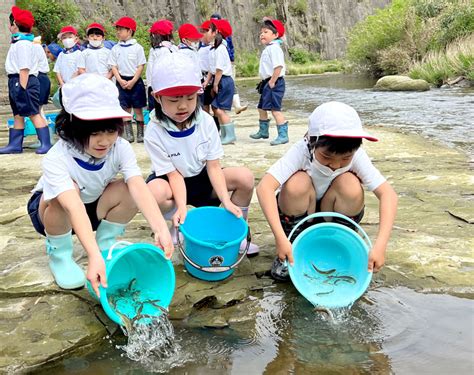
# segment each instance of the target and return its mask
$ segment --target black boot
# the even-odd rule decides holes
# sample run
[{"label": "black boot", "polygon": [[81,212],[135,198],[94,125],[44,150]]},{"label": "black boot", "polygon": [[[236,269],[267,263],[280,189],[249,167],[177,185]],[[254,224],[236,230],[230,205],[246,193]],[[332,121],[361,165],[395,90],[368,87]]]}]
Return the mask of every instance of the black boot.
[{"label": "black boot", "polygon": [[18,129],[10,128],[9,131],[9,142],[7,146],[6,147],[0,148],[0,154],[13,154],[22,153],[23,149],[23,147],[24,129]]},{"label": "black boot", "polygon": [[134,142],[134,135],[133,131],[132,122],[130,121],[125,121],[124,124],[124,138],[131,143]]},{"label": "black boot", "polygon": [[143,143],[144,135],[144,121],[137,121],[137,143]]},{"label": "black boot", "polygon": [[50,134],[48,126],[40,128],[36,128],[37,136],[41,143],[41,146],[36,150],[36,154],[43,154],[47,153],[50,148],[52,147],[50,136]]}]

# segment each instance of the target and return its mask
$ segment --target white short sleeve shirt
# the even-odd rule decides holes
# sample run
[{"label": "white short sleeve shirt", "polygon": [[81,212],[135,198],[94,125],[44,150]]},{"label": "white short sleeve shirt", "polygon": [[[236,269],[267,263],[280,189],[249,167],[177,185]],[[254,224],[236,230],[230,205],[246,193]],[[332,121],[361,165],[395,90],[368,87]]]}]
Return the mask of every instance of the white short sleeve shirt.
[{"label": "white short sleeve shirt", "polygon": [[50,70],[48,60],[45,52],[41,44],[35,43],[33,43],[34,50],[37,58],[38,60],[38,71],[42,73],[48,73]]},{"label": "white short sleeve shirt", "polygon": [[56,73],[60,73],[62,78],[64,82],[68,82],[78,71],[78,61],[81,54],[81,50],[76,50],[72,52],[61,52],[58,57],[55,64],[53,71]]},{"label": "white short sleeve shirt", "polygon": [[16,42],[11,44],[6,58],[5,65],[5,69],[7,74],[19,74],[21,69],[29,69],[29,74],[37,76],[38,72],[38,63],[37,53],[35,52],[35,48],[32,41],[24,40],[20,40]]},{"label": "white short sleeve shirt", "polygon": [[281,66],[282,68],[279,77],[283,77],[286,71],[286,67],[284,58],[284,54],[282,50],[279,42],[274,40],[264,49],[262,53],[260,58],[259,71],[259,75],[261,79],[266,79],[272,76],[275,68]]},{"label": "white short sleeve shirt", "polygon": [[209,62],[210,60],[209,66],[211,74],[215,74],[217,69],[222,70],[224,75],[228,76],[232,76],[232,66],[228,52],[224,42],[219,45],[217,49],[211,48],[209,56]]},{"label": "white short sleeve shirt", "polygon": [[118,70],[120,75],[128,77],[133,77],[137,70],[140,65],[146,65],[146,59],[143,47],[139,44],[131,41],[127,41],[127,43],[119,43],[115,45],[112,49],[108,59],[108,65],[111,67],[116,66]]},{"label": "white short sleeve shirt", "polygon": [[78,59],[78,68],[85,69],[86,73],[95,73],[106,77],[110,70],[108,63],[108,58],[111,51],[104,47],[100,48],[88,48],[82,51]]},{"label": "white short sleeve shirt", "polygon": [[209,66],[210,62],[209,63],[210,53],[210,49],[211,49],[210,45],[206,45],[208,46],[203,46],[198,50],[199,60],[201,72],[209,72],[210,68]]}]

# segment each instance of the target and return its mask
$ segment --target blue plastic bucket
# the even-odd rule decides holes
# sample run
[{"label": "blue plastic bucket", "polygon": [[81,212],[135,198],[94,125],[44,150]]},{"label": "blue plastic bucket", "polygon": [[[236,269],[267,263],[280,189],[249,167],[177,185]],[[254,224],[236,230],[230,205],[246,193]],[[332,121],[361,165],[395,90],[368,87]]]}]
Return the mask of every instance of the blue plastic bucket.
[{"label": "blue plastic bucket", "polygon": [[[32,122],[29,117],[25,117],[25,121],[24,136],[37,135],[36,130],[33,123]],[[55,122],[57,115],[57,113],[53,113],[49,114],[46,114],[45,116],[48,123],[48,126],[54,129],[55,127]],[[10,117],[7,121],[7,125],[9,128],[13,128],[14,124],[14,119]]]},{"label": "blue plastic bucket", "polygon": [[[171,261],[165,258],[163,251],[151,244],[143,243],[132,244],[121,240],[115,244],[108,250],[101,252],[105,262],[108,288],[99,287],[100,293],[99,299],[88,281],[87,286],[92,296],[99,300],[106,314],[111,320],[120,325],[125,325],[122,316],[132,321],[137,318],[137,314],[141,313],[138,319],[145,316],[140,322],[145,323],[150,322],[149,318],[159,316],[170,304],[175,288],[175,274]],[[125,247],[119,248],[116,247],[125,245]]]},{"label": "blue plastic bucket", "polygon": [[[194,277],[207,281],[215,281],[222,280],[232,275],[234,269],[246,255],[250,241],[250,232],[246,221],[242,218],[238,218],[223,208],[206,206],[189,210],[185,221],[179,228],[184,238],[184,246],[178,246],[184,258],[185,269]],[[239,257],[240,244],[247,236],[247,247]]]},{"label": "blue plastic bucket", "polygon": [[358,231],[353,230],[344,225],[333,222],[318,223],[307,228],[298,235],[293,243],[293,249],[294,265],[289,267],[289,275],[296,289],[309,301],[314,305],[329,308],[338,308],[351,306],[367,289],[372,277],[372,273],[368,271],[368,255],[372,245],[368,236],[359,225],[346,216],[332,212],[322,212],[307,216],[295,226],[289,236],[289,239],[298,227],[308,220],[315,218],[328,217],[342,218],[356,227]]}]

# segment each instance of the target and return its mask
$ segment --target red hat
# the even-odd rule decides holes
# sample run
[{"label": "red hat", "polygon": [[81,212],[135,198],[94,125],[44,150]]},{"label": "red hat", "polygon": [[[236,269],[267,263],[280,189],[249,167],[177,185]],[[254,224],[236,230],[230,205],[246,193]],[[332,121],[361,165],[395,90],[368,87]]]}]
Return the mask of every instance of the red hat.
[{"label": "red hat", "polygon": [[114,26],[118,27],[122,27],[130,29],[133,31],[136,31],[137,27],[137,23],[136,22],[133,18],[129,17],[123,17],[119,19],[114,23]]},{"label": "red hat", "polygon": [[269,18],[270,17],[264,17],[263,19],[264,23],[266,21],[271,23],[274,27],[279,35],[280,38],[284,36],[285,32],[285,28],[282,22],[278,20]]},{"label": "red hat", "polygon": [[216,26],[217,30],[223,37],[224,38],[226,38],[232,35],[232,28],[228,20],[224,19],[212,19],[211,22]]},{"label": "red hat", "polygon": [[212,20],[208,20],[204,21],[200,26],[200,29],[206,31],[210,29],[210,26],[212,22],[210,21]]},{"label": "red hat", "polygon": [[153,24],[149,31],[150,33],[155,34],[164,35],[168,35],[172,33],[174,27],[173,22],[172,22],[168,20],[164,19],[158,21]]},{"label": "red hat", "polygon": [[178,30],[178,34],[180,39],[199,39],[203,36],[194,25],[190,24],[184,24],[180,26]]},{"label": "red hat", "polygon": [[23,10],[16,6],[12,6],[11,11],[12,15],[16,24],[20,26],[26,27],[30,29],[32,28],[35,22],[34,18],[31,12],[27,10]]},{"label": "red hat", "polygon": [[90,29],[96,29],[100,30],[105,34],[106,31],[105,30],[104,26],[99,23],[91,23],[91,24],[87,26],[86,30],[86,34]]},{"label": "red hat", "polygon": [[62,34],[67,33],[72,33],[77,36],[77,31],[74,27],[69,25],[70,26],[66,26],[62,28],[61,27],[60,33],[58,35],[58,39],[61,39]]}]

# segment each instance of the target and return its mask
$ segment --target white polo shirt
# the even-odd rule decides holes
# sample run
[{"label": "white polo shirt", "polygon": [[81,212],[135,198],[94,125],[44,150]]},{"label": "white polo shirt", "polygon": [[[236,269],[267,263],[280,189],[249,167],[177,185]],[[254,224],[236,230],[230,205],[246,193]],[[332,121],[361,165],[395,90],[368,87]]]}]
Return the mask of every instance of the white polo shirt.
[{"label": "white polo shirt", "polygon": [[152,86],[151,85],[151,80],[153,68],[154,64],[156,64],[158,60],[165,56],[169,55],[170,53],[174,53],[178,51],[177,47],[169,42],[162,42],[160,47],[150,49],[148,57],[148,62],[146,68],[146,82],[148,87]]},{"label": "white polo shirt", "polygon": [[42,73],[48,73],[50,70],[48,60],[45,52],[41,44],[35,43],[33,43],[34,50],[37,58],[38,60],[38,71]]},{"label": "white polo shirt", "polygon": [[11,44],[9,49],[7,55],[5,63],[5,69],[7,74],[19,74],[21,69],[29,69],[29,74],[37,76],[38,72],[38,60],[34,45],[32,41],[24,40],[20,40],[16,42]]},{"label": "white polo shirt", "polygon": [[60,73],[62,78],[64,82],[68,82],[78,71],[78,64],[79,56],[81,55],[81,51],[78,49],[72,52],[61,52],[58,57],[55,64],[53,71],[56,73]]},{"label": "white polo shirt", "polygon": [[190,177],[198,175],[206,165],[207,160],[216,160],[222,158],[224,152],[216,126],[212,117],[204,111],[199,111],[195,121],[191,127],[185,130],[175,132],[168,130],[157,122],[153,110],[150,116],[150,121],[146,128],[144,140],[145,149],[150,157],[152,165],[152,171],[158,176],[166,174],[176,170],[184,177]]},{"label": "white polo shirt", "polygon": [[121,76],[132,77],[134,76],[139,66],[146,64],[146,59],[143,47],[134,39],[131,39],[123,43],[122,41],[116,44],[112,49],[108,59],[108,65],[111,67],[116,66]]},{"label": "white polo shirt", "polygon": [[306,140],[302,139],[294,144],[285,154],[285,155],[272,165],[267,173],[271,174],[282,186],[294,173],[301,170],[307,172],[310,176],[316,189],[317,201],[322,198],[333,180],[339,175],[348,171],[355,173],[365,187],[370,191],[374,190],[386,181],[386,180],[379,171],[372,163],[366,152],[361,147],[356,151],[350,164],[346,167],[338,169],[333,172],[331,176],[326,176],[318,170],[310,160],[310,154],[308,149]]},{"label": "white polo shirt", "polygon": [[201,46],[198,51],[199,59],[200,66],[201,72],[209,72],[210,68],[209,66],[210,64],[210,54],[211,46],[209,45],[204,45],[206,46]]},{"label": "white polo shirt", "polygon": [[281,66],[282,68],[279,77],[285,76],[286,68],[283,50],[281,49],[280,42],[274,40],[268,45],[266,47],[263,51],[260,58],[259,71],[259,75],[262,80],[266,79],[272,76],[275,68]]},{"label": "white polo shirt", "polygon": [[136,157],[129,142],[119,137],[114,145],[106,156],[102,160],[97,161],[95,165],[90,163],[92,159],[89,155],[79,152],[68,143],[61,139],[49,150],[42,162],[42,169],[43,173],[33,191],[43,191],[44,200],[48,201],[56,197],[66,191],[75,189],[74,182],[79,186],[81,200],[85,203],[92,203],[100,197],[107,186],[120,172],[123,176],[126,183],[132,176],[141,176],[141,172],[137,164]]},{"label": "white polo shirt", "polygon": [[86,73],[95,73],[106,77],[110,70],[108,63],[108,58],[111,52],[110,50],[104,47],[98,48],[91,48],[89,47],[81,52],[77,62],[78,68],[85,69]]},{"label": "white polo shirt", "polygon": [[219,45],[217,49],[211,48],[209,58],[210,63],[209,64],[209,68],[212,74],[215,74],[217,69],[222,70],[224,75],[228,76],[232,76],[232,66],[229,55],[227,50],[225,40],[223,43]]}]

